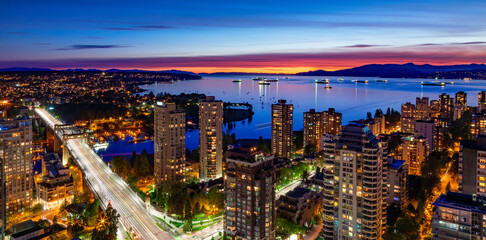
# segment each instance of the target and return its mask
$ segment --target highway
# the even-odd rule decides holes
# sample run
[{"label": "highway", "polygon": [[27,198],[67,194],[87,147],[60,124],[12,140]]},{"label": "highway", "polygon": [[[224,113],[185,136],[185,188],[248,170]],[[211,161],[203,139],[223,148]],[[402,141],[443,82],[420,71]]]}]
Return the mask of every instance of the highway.
[{"label": "highway", "polygon": [[[115,174],[111,170],[95,152],[90,148],[88,144],[79,139],[69,139],[64,143],[84,173],[87,182],[90,188],[105,207],[109,202],[120,215],[120,221],[125,229],[130,233],[133,239],[175,239],[158,227],[146,208],[144,202],[137,195],[119,175]],[[53,130],[55,125],[64,124],[56,119],[44,109],[36,109],[36,112]],[[61,131],[55,134],[62,134]]]}]

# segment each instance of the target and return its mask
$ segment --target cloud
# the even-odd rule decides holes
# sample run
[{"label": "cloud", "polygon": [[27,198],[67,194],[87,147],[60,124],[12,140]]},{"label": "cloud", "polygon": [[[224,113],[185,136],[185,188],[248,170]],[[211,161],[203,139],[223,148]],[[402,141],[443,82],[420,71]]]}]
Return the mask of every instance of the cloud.
[{"label": "cloud", "polygon": [[[122,58],[77,58],[42,60],[8,61],[0,61],[0,67],[46,67],[58,69],[73,68],[90,68],[107,69],[111,68],[130,69],[149,69],[153,70],[168,69],[180,69],[199,72],[206,71],[231,71],[237,69],[241,71],[248,69],[282,69],[288,72],[298,68],[315,69],[324,69],[328,70],[348,68],[369,64],[380,64],[393,63],[400,64],[412,62],[418,64],[452,65],[456,64],[485,63],[486,55],[486,46],[480,45],[467,45],[461,46],[455,45],[439,46],[423,49],[410,46],[389,47],[384,49],[376,48],[369,49],[355,48],[351,51],[339,51],[335,49],[331,51],[317,52],[271,53],[209,56],[160,57]],[[86,44],[81,46],[75,49],[86,49]],[[113,45],[101,45],[105,48]],[[92,48],[92,44],[87,47]]]},{"label": "cloud", "polygon": [[416,46],[442,46],[459,45],[475,45],[486,44],[486,42],[480,41],[475,41],[471,42],[461,42],[443,43],[428,43],[413,45]]},{"label": "cloud", "polygon": [[464,45],[469,45],[482,44],[486,44],[486,42],[482,41],[476,41],[472,42],[468,42],[456,43],[453,44]]},{"label": "cloud", "polygon": [[390,45],[377,45],[361,44],[357,44],[353,45],[345,46],[342,47],[349,48],[366,48],[379,47],[392,46]]},{"label": "cloud", "polygon": [[141,26],[122,27],[115,27],[103,28],[104,30],[123,31],[140,31],[159,30],[173,29],[175,28],[171,26],[161,25],[139,25]]},{"label": "cloud", "polygon": [[121,48],[128,47],[130,46],[114,45],[73,45],[63,48],[53,49],[56,50],[76,50],[93,49],[102,49],[117,48]]}]

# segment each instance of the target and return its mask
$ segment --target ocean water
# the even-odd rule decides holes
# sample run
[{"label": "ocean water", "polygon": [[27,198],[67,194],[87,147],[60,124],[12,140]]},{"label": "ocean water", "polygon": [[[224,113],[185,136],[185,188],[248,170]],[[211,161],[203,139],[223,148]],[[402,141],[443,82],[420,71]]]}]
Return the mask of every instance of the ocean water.
[{"label": "ocean water", "polygon": [[[271,104],[276,103],[281,98],[294,105],[294,130],[303,130],[303,112],[313,109],[320,111],[334,108],[343,114],[343,124],[353,120],[365,118],[368,111],[374,114],[375,110],[381,108],[384,112],[389,107],[399,111],[402,103],[409,102],[415,103],[415,97],[427,97],[431,100],[437,99],[441,93],[446,93],[454,97],[455,92],[462,91],[468,93],[468,105],[477,107],[477,93],[486,89],[486,80],[438,80],[441,81],[454,82],[443,87],[439,86],[422,86],[421,82],[435,81],[430,79],[395,79],[391,78],[386,82],[375,82],[378,78],[362,77],[337,77],[285,76],[290,79],[283,79],[284,76],[260,76],[269,79],[279,78],[279,82],[273,82],[269,85],[259,85],[257,81],[251,80],[256,76],[210,76],[197,80],[178,81],[173,84],[161,84],[141,85],[140,87],[155,94],[165,92],[173,94],[188,93],[200,93],[215,97],[221,101],[238,103],[247,102],[253,105],[254,114],[251,120],[246,120],[235,123],[235,127],[229,129],[225,125],[225,131],[234,132],[237,138],[271,138]],[[198,148],[198,131],[191,131],[186,134],[186,146],[190,149]],[[331,89],[325,89],[325,84],[315,84],[316,80],[329,79]],[[368,83],[355,83],[351,80],[368,80]],[[145,144],[135,148],[137,152],[143,150],[137,148],[146,147]],[[114,143],[113,149],[118,149],[117,144],[125,143]],[[231,82],[238,79],[242,79],[240,83]],[[112,153],[109,147],[106,153]],[[151,149],[153,153],[153,145]]]}]

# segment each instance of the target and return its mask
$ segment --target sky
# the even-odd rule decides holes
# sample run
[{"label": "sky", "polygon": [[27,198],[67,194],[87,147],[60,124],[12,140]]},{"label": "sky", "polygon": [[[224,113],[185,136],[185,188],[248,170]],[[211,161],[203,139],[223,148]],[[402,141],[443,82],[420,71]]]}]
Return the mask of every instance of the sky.
[{"label": "sky", "polygon": [[358,1],[296,0],[197,1],[191,0],[177,1],[157,0],[130,1],[120,0],[80,1],[74,0],[18,1],[6,0],[0,2],[0,68],[17,67],[41,67],[57,69],[75,68],[164,70],[177,69],[198,72],[271,72],[292,73],[320,69],[335,70],[375,63],[407,63],[444,65],[478,63],[486,63],[486,0],[457,1],[439,0],[374,0]]}]

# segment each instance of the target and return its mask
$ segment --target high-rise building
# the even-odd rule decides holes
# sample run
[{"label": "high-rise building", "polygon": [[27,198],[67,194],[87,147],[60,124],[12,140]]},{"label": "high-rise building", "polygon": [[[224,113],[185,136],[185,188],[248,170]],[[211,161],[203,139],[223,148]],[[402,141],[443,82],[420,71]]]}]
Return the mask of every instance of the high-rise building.
[{"label": "high-rise building", "polygon": [[380,239],[386,227],[387,187],[386,174],[385,149],[381,143],[366,126],[358,124],[345,125],[335,141],[325,142],[323,147],[324,163],[323,171],[324,175],[324,220],[323,233],[325,239]]},{"label": "high-rise building", "polygon": [[326,111],[323,111],[321,117],[322,117],[321,126],[321,134],[324,134],[329,133],[334,136],[338,135],[342,128],[342,113],[340,113],[336,112],[334,108],[330,108]]},{"label": "high-rise building", "polygon": [[415,112],[415,105],[409,102],[406,103],[401,105],[401,116],[400,120],[401,126],[401,132],[413,134],[414,132]]},{"label": "high-rise building", "polygon": [[432,220],[432,240],[453,239],[486,239],[486,197],[453,192],[449,192],[446,194],[442,194],[433,204],[436,208]]},{"label": "high-rise building", "polygon": [[432,120],[419,120],[415,122],[415,137],[424,137],[427,139],[427,143],[429,147],[429,153],[433,151],[435,148],[434,144],[435,134],[436,130],[434,121]]},{"label": "high-rise building", "polygon": [[3,240],[5,239],[6,223],[6,213],[7,215],[6,208],[6,180],[4,162],[2,157],[0,157],[0,239]]},{"label": "high-rise building", "polygon": [[446,138],[450,131],[449,132],[450,123],[449,119],[445,118],[434,118],[435,129],[434,136],[433,145],[434,149],[432,150],[439,150],[439,151],[443,150],[446,146],[444,145]]},{"label": "high-rise building", "polygon": [[226,167],[224,180],[225,194],[224,198],[225,206],[224,227],[226,235],[233,239],[261,239],[270,240],[275,239],[275,193],[276,173],[273,164],[273,158],[270,156],[265,156],[262,151],[256,147],[246,146],[242,147],[234,146],[227,151]]},{"label": "high-rise building", "polygon": [[32,146],[32,122],[29,118],[28,120],[22,120],[0,121],[0,158],[3,159],[3,170],[6,181],[5,191],[6,195],[6,209],[7,213],[19,212],[23,209],[32,205],[33,195],[33,175]]},{"label": "high-rise building", "polygon": [[482,91],[478,93],[478,106],[477,111],[479,112],[483,112],[481,111],[486,110],[486,91]]},{"label": "high-rise building", "polygon": [[284,158],[290,159],[292,157],[293,135],[293,104],[287,104],[285,100],[278,100],[278,104],[272,104],[272,124],[271,147],[272,153],[275,157]]},{"label": "high-rise building", "polygon": [[431,100],[430,103],[430,116],[431,118],[435,118],[439,117],[440,113],[440,102],[437,100]]},{"label": "high-rise building", "polygon": [[473,113],[472,116],[471,129],[471,133],[473,137],[476,137],[478,135],[486,135],[486,113]]},{"label": "high-rise building", "polygon": [[199,101],[199,123],[200,155],[200,179],[205,180],[210,180],[222,177],[222,171],[223,145],[222,141],[223,115],[223,101],[216,101],[214,97],[206,97],[206,99]]},{"label": "high-rise building", "polygon": [[427,97],[418,98],[417,96],[416,101],[416,108],[415,119],[418,120],[428,119],[430,117],[430,113],[429,98]]},{"label": "high-rise building", "polygon": [[408,165],[408,175],[414,175],[421,176],[421,168],[422,164],[425,160],[428,155],[429,151],[429,147],[426,138],[421,136],[417,137],[410,136],[403,138],[402,147],[402,158]]},{"label": "high-rise building", "polygon": [[175,103],[168,103],[158,102],[155,107],[154,134],[154,149],[155,153],[154,166],[154,172],[155,184],[157,185],[165,181],[184,181],[185,151],[186,113],[176,109]]},{"label": "high-rise building", "polygon": [[475,140],[466,140],[461,142],[459,157],[458,181],[459,187],[459,192],[466,194],[473,194],[486,196],[486,136],[481,135]]},{"label": "high-rise building", "polygon": [[449,94],[444,93],[439,96],[439,101],[440,111],[439,115],[441,118],[445,118],[451,120],[452,120],[453,116],[454,101],[455,100],[448,95]]},{"label": "high-rise building", "polygon": [[388,193],[388,205],[393,205],[403,210],[408,206],[408,166],[405,161],[401,160],[397,160],[389,156],[387,160],[388,170],[387,177],[388,185],[387,183]]},{"label": "high-rise building", "polygon": [[304,112],[303,117],[304,117],[303,138],[303,146],[305,147],[309,145],[314,145],[316,150],[319,151],[320,149],[320,142],[322,136],[321,129],[321,117],[322,113],[314,111],[316,110],[311,108],[309,112]]},{"label": "high-rise building", "polygon": [[453,120],[455,120],[459,119],[467,108],[467,93],[460,91],[455,94],[455,100],[453,114]]}]

